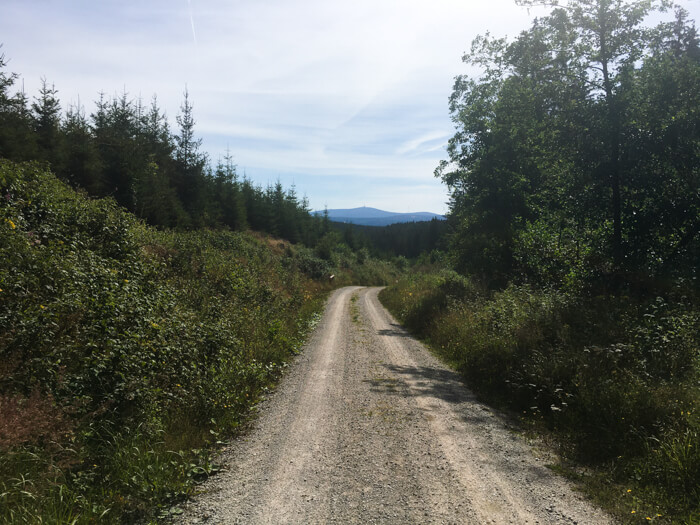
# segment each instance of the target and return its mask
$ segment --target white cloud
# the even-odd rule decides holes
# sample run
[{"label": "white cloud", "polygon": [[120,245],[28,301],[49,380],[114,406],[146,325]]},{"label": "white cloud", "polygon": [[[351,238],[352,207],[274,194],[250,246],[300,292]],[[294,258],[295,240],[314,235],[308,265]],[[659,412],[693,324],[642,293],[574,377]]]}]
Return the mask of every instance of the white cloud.
[{"label": "white cloud", "polygon": [[402,155],[416,152],[420,150],[427,152],[434,151],[440,148],[447,143],[447,139],[450,135],[443,130],[431,132],[405,142],[399,146],[395,153]]}]

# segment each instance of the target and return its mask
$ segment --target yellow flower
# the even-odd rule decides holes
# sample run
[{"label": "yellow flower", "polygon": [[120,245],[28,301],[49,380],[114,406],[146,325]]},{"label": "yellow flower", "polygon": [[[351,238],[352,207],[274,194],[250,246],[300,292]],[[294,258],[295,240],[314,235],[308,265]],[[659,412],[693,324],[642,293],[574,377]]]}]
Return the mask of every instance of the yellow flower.
[{"label": "yellow flower", "polygon": [[45,308],[45,306],[44,305],[40,305],[40,309],[44,310]]},{"label": "yellow flower", "polygon": [[8,219],[6,219],[6,222],[10,224],[11,229],[16,229],[16,225],[15,224],[12,220]]},{"label": "yellow flower", "polygon": [[633,491],[631,489],[627,489],[627,493],[631,493]]},{"label": "yellow flower", "polygon": [[636,512],[637,511],[633,510],[632,509],[631,514],[635,514]]},{"label": "yellow flower", "polygon": [[130,281],[128,279],[124,279],[124,282],[127,283]]}]

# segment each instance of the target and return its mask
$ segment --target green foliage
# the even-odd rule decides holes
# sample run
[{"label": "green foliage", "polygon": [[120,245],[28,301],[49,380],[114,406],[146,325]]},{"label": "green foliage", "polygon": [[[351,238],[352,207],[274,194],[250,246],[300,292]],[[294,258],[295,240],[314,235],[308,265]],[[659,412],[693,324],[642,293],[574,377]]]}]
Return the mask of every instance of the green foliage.
[{"label": "green foliage", "polygon": [[700,401],[697,386],[700,375],[700,313],[690,299],[675,295],[670,298],[638,299],[610,296],[586,299],[557,291],[512,285],[501,291],[489,292],[472,280],[448,271],[414,274],[382,292],[380,298],[399,320],[418,334],[465,376],[469,385],[484,397],[521,414],[524,419],[544,423],[560,437],[563,454],[601,470],[605,470],[615,483],[637,488],[635,505],[645,504],[681,521],[700,509],[699,422]]},{"label": "green foliage", "polygon": [[248,234],[210,231],[179,233],[150,229],[109,199],[93,200],[82,197],[37,164],[0,163],[0,521],[25,522],[134,522],[190,493],[198,482],[214,470],[205,447],[242,424],[251,407],[299,347],[319,305],[319,288],[301,272],[306,257]]},{"label": "green foliage", "polygon": [[458,77],[449,104],[457,130],[448,147],[449,158],[435,170],[451,190],[450,219],[455,230],[450,243],[458,269],[476,275],[493,287],[505,287],[512,279],[537,284],[616,289],[622,279],[633,286],[664,285],[669,278],[696,282],[700,206],[697,150],[700,139],[697,126],[698,90],[691,88],[700,82],[700,46],[696,29],[683,10],[677,9],[676,21],[645,29],[641,23],[651,10],[666,7],[663,1],[620,2],[569,0],[536,21],[511,42],[486,35],[475,39],[463,61],[482,70],[480,78]]},{"label": "green foliage", "polygon": [[111,196],[118,204],[151,225],[182,230],[202,228],[229,229],[235,231],[256,230],[313,247],[326,231],[321,218],[311,217],[306,199],[298,199],[294,188],[285,190],[280,183],[263,188],[246,177],[239,179],[230,152],[213,169],[206,155],[201,152],[202,141],[196,137],[193,105],[187,92],[177,117],[178,133],[172,133],[155,97],[147,108],[140,99],[131,99],[126,92],[110,99],[100,94],[94,113],[87,118],[83,106],[72,106],[62,115],[55,87],[43,80],[41,89],[31,108],[23,91],[11,92],[19,76],[5,73],[6,59],[0,54],[0,158],[16,161],[42,161],[48,163],[59,178],[97,197]]},{"label": "green foliage", "polygon": [[332,227],[343,234],[343,241],[354,251],[364,248],[375,256],[386,258],[401,256],[414,259],[424,253],[443,248],[444,240],[448,230],[448,223],[443,220],[434,219],[430,221],[391,224],[383,227],[358,225],[333,222]]}]

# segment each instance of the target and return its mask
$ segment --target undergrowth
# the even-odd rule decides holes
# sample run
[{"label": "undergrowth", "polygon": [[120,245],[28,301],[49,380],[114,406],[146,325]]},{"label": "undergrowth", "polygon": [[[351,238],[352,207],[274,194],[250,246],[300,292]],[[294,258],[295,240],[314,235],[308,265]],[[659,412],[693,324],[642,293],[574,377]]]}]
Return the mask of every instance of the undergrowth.
[{"label": "undergrowth", "polygon": [[93,200],[74,192],[39,165],[0,161],[0,523],[131,523],[167,515],[202,480],[217,470],[210,457],[210,447],[244,423],[251,408],[297,350],[319,311],[326,280],[324,263],[303,249],[248,233],[202,231],[187,233],[166,232],[148,228],[109,199]]},{"label": "undergrowth", "polygon": [[623,296],[588,297],[513,285],[499,292],[486,291],[469,279],[447,270],[413,274],[381,293],[380,298],[392,313],[463,374],[469,385],[486,400],[519,413],[523,419],[558,434],[563,457],[573,465],[571,472],[587,471],[588,486],[593,495],[629,523],[698,523],[700,512],[700,356],[698,346],[700,312],[690,298],[678,292],[649,300]]}]

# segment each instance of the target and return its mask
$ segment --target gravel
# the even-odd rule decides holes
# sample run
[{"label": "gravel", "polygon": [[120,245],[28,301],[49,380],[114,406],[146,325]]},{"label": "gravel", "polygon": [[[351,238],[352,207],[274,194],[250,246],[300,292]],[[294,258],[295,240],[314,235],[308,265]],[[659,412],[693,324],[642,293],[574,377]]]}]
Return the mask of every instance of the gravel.
[{"label": "gravel", "polygon": [[448,369],[403,330],[377,300],[378,288],[347,287],[332,293],[324,315],[305,348],[274,393],[259,406],[259,416],[250,432],[231,443],[218,459],[229,467],[202,485],[202,493],[186,504],[180,523],[222,524],[345,523],[536,524],[602,524],[614,521],[589,503],[564,480],[549,470],[540,454],[508,425],[506,420],[487,406],[479,403],[453,370]]}]

